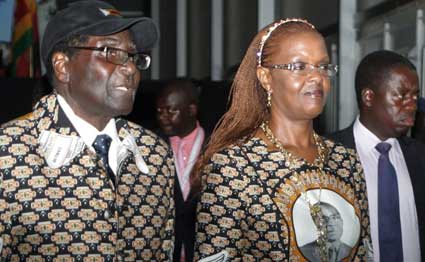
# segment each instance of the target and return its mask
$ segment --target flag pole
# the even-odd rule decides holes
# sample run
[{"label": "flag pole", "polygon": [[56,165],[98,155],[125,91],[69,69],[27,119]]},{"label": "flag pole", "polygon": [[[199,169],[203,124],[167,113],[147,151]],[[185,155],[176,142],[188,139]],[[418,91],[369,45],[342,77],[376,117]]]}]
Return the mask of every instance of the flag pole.
[{"label": "flag pole", "polygon": [[29,48],[29,77],[32,78],[34,77],[34,72],[33,55],[33,48],[31,45]]}]

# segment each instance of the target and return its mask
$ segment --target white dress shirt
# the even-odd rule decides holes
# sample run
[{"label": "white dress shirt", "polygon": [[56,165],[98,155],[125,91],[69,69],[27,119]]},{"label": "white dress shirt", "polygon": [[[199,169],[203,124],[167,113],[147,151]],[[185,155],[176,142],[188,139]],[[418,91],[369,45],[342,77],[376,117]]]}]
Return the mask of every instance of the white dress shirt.
[{"label": "white dress shirt", "polygon": [[374,134],[363,125],[357,117],[353,127],[354,138],[357,151],[359,155],[361,163],[363,167],[366,181],[369,206],[369,212],[371,228],[371,233],[374,256],[374,261],[379,262],[379,243],[378,220],[378,161],[380,154],[374,147],[381,142],[387,142],[392,146],[389,152],[389,158],[396,171],[398,186],[399,198],[400,216],[402,239],[404,262],[421,262],[419,239],[419,234],[416,208],[412,185],[405,160],[399,143],[397,139],[392,138],[382,141]]},{"label": "white dress shirt", "polygon": [[109,151],[108,155],[108,159],[110,167],[115,174],[117,174],[118,164],[118,155],[121,150],[125,150],[119,137],[116,128],[115,119],[111,119],[107,124],[104,129],[100,131],[92,125],[80,117],[76,115],[64,98],[57,94],[59,104],[70,121],[83,140],[86,145],[93,151],[95,151],[92,145],[98,135],[102,134],[106,134],[110,136],[112,140]]}]

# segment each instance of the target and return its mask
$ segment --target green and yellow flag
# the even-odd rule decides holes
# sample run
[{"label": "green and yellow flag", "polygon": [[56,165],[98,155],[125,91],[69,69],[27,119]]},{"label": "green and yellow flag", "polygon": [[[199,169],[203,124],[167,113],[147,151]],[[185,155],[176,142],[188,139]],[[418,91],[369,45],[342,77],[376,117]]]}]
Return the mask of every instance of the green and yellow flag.
[{"label": "green and yellow flag", "polygon": [[14,18],[15,18],[13,35],[12,54],[13,58],[11,72],[12,76],[17,77],[40,77],[41,74],[39,52],[39,42],[37,21],[37,7],[36,0],[16,0],[16,4]]}]

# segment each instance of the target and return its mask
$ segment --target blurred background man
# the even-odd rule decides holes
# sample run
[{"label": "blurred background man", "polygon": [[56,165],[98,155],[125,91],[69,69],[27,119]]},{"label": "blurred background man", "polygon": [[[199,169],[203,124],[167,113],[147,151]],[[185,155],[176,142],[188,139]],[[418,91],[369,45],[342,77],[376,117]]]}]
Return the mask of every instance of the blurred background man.
[{"label": "blurred background man", "polygon": [[195,224],[196,198],[191,189],[191,172],[203,146],[205,135],[204,129],[200,125],[197,119],[198,109],[199,91],[193,82],[188,79],[176,79],[168,82],[159,95],[156,102],[157,110],[157,119],[162,133],[171,145],[174,155],[174,160],[176,168],[175,199],[176,208],[174,261],[193,261],[193,249],[195,234]]}]

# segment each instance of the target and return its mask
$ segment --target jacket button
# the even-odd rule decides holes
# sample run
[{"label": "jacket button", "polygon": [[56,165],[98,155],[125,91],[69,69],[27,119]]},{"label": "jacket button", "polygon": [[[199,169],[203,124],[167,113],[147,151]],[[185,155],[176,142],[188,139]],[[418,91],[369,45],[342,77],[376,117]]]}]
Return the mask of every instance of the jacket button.
[{"label": "jacket button", "polygon": [[104,213],[104,217],[105,219],[109,219],[111,215],[109,211],[107,209]]}]

